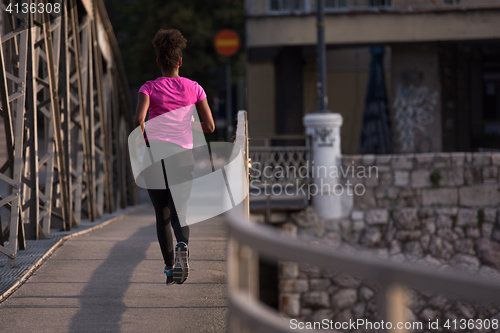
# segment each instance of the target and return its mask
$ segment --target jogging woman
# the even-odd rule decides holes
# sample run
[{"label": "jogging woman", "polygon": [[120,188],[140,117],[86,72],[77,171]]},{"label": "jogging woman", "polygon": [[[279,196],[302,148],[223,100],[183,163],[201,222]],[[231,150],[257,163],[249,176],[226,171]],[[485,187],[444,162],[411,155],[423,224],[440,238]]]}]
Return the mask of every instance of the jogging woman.
[{"label": "jogging woman", "polygon": [[[136,127],[141,126],[149,148],[161,146],[162,150],[167,149],[170,155],[181,156],[167,161],[162,159],[160,168],[163,168],[165,189],[153,189],[148,187],[148,193],[155,209],[157,234],[165,265],[166,284],[182,284],[187,279],[189,271],[188,259],[189,255],[188,245],[189,237],[189,228],[186,222],[187,202],[191,188],[191,182],[183,182],[188,187],[183,189],[183,200],[177,200],[175,205],[167,180],[175,184],[179,183],[179,178],[192,179],[194,163],[191,151],[193,147],[192,124],[193,114],[195,105],[203,123],[196,123],[204,133],[210,133],[214,131],[214,123],[204,90],[197,82],[179,76],[179,69],[182,65],[182,51],[186,46],[187,41],[177,29],[166,30],[162,29],[157,32],[152,42],[157,54],[156,64],[161,68],[162,75],[155,80],[146,82],[139,90],[135,122]],[[172,233],[172,227],[177,241],[175,249],[175,262]],[[149,108],[149,114],[148,123],[144,121]],[[169,172],[169,168],[175,168],[175,173]]]}]

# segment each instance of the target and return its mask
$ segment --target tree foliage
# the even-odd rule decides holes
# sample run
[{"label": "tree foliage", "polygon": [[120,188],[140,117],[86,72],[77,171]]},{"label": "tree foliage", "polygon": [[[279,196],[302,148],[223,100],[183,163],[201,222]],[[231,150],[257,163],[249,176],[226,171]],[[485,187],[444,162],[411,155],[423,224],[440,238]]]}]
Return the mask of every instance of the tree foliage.
[{"label": "tree foliage", "polygon": [[[156,63],[156,54],[151,41],[157,31],[162,28],[166,29],[173,28],[179,29],[188,41],[187,46],[183,53],[183,65],[180,70],[180,75],[199,82],[205,89],[210,96],[216,92],[210,85],[211,78],[210,69],[220,65],[226,61],[214,51],[213,40],[217,32],[227,28],[235,30],[242,39],[244,30],[244,0],[238,0],[107,0],[105,3],[119,43],[129,82],[132,87],[138,87],[148,80],[153,80],[162,74]],[[243,53],[241,49],[238,54],[232,57],[233,78],[243,74]]]}]

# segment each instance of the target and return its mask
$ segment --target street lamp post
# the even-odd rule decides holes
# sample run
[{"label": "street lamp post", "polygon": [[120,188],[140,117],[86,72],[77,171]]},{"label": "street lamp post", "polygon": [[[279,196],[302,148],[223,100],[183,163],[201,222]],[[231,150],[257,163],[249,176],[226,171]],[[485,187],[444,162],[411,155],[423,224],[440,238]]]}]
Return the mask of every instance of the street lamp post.
[{"label": "street lamp post", "polygon": [[[324,168],[331,171],[331,167],[339,167],[341,158],[340,139],[340,130],[343,120],[340,114],[330,112],[328,109],[328,99],[327,94],[325,30],[324,11],[324,0],[316,0],[317,20],[317,91],[318,103],[317,110],[313,113],[307,114],[303,119],[303,123],[306,128],[306,133],[312,137],[312,150],[313,150],[311,167],[317,169]],[[314,176],[313,182],[316,193],[310,192],[313,197],[313,206],[319,216],[325,219],[337,219],[345,216],[348,212],[350,208],[349,198],[343,201],[342,194],[336,195],[339,191],[337,186],[342,186],[337,177],[330,177],[319,172],[313,172]]]},{"label": "street lamp post", "polygon": [[315,113],[330,113],[327,108],[328,108],[328,97],[326,91],[327,87],[326,78],[326,52],[325,39],[324,4],[324,0],[316,0],[317,14],[317,86],[318,108]]}]

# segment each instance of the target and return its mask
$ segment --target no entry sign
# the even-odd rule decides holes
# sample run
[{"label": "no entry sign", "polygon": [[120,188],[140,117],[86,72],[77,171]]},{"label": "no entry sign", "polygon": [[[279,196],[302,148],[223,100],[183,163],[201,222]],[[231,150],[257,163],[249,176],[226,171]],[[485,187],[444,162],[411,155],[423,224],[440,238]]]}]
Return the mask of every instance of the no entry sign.
[{"label": "no entry sign", "polygon": [[219,32],[216,36],[214,41],[214,45],[217,52],[221,55],[227,57],[234,56],[232,55],[236,54],[240,47],[240,40],[238,35],[232,30],[226,29]]}]

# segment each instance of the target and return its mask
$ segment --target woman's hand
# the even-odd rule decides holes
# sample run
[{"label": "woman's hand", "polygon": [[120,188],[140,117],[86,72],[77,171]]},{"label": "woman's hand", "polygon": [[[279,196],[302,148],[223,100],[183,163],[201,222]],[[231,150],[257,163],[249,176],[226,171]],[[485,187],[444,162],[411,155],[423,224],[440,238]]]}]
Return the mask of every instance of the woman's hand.
[{"label": "woman's hand", "polygon": [[194,115],[192,116],[191,125],[192,129],[200,132],[203,132],[202,123],[200,122],[196,122],[194,116]]},{"label": "woman's hand", "polygon": [[145,144],[145,138],[141,135],[136,138],[136,143],[135,141],[136,147],[137,149],[141,149]]}]

